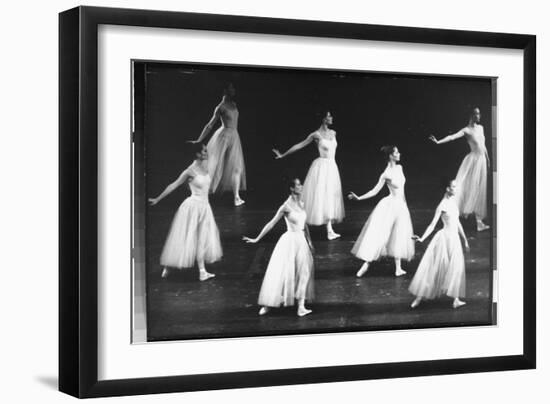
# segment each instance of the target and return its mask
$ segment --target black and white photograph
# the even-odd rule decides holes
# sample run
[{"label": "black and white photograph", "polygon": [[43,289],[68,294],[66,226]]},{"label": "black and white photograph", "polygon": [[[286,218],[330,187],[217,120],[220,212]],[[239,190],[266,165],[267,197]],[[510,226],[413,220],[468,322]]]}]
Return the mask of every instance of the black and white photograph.
[{"label": "black and white photograph", "polygon": [[494,218],[498,200],[493,197],[493,184],[497,181],[496,126],[498,78],[484,77],[210,64],[133,59],[133,209],[135,298],[145,342],[199,339],[497,325],[497,304],[494,275],[497,233]]}]

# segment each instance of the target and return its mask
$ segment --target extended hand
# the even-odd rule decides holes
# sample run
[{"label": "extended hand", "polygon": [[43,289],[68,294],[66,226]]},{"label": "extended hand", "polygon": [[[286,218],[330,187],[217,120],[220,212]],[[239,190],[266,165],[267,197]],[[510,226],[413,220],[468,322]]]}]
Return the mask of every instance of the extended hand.
[{"label": "extended hand", "polygon": [[149,198],[148,201],[151,206],[153,206],[157,204],[158,203],[158,199],[156,198]]},{"label": "extended hand", "polygon": [[186,143],[195,144],[199,143],[199,141],[197,140],[189,140],[187,141],[186,142]]},{"label": "extended hand", "polygon": [[417,235],[413,235],[412,238],[414,240],[418,242],[422,242],[421,238]]},{"label": "extended hand", "polygon": [[272,151],[275,155],[275,159],[279,159],[283,158],[283,156],[279,151],[278,149],[272,149]]},{"label": "extended hand", "polygon": [[469,252],[470,251],[470,247],[468,243],[467,244],[466,242],[465,247],[466,252]]},{"label": "extended hand", "polygon": [[430,135],[429,137],[429,141],[430,140],[436,144],[438,144],[438,140],[434,137],[436,136]]},{"label": "extended hand", "polygon": [[359,198],[354,192],[350,192],[348,195],[348,199],[353,200],[359,200]]},{"label": "extended hand", "polygon": [[250,237],[243,236],[242,240],[246,242],[247,243],[257,243],[258,240],[256,239],[248,238]]}]

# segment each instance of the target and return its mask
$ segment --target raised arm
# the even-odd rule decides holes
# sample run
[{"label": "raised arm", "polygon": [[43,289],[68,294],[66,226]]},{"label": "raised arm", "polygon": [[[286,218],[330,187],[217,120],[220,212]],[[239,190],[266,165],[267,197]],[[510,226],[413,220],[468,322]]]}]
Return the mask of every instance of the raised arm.
[{"label": "raised arm", "polygon": [[432,233],[436,225],[440,218],[442,211],[442,209],[441,202],[438,207],[437,207],[433,218],[432,221],[427,228],[422,236],[423,237],[414,236],[414,237],[417,241],[422,242]]},{"label": "raised arm", "polygon": [[185,169],[175,181],[168,185],[160,195],[155,198],[149,198],[149,202],[151,206],[155,205],[171,193],[181,185],[187,181],[191,176],[191,175],[188,169]]},{"label": "raised arm", "polygon": [[220,118],[221,114],[221,110],[220,112],[221,107],[218,105],[214,110],[213,114],[211,118],[205,126],[202,131],[198,139],[193,141],[193,140],[188,142],[191,143],[198,143],[202,142],[205,137],[211,132],[214,127],[216,123]]},{"label": "raised arm", "polygon": [[439,140],[436,139],[433,135],[429,137],[430,140],[437,144],[442,144],[450,142],[463,137],[466,133],[464,128],[453,134],[447,136]]},{"label": "raised arm", "polygon": [[316,132],[312,132],[314,133],[309,134],[304,140],[294,145],[290,148],[284,153],[280,153],[278,149],[273,149],[271,150],[275,153],[276,159],[279,159],[285,157],[288,155],[293,153],[305,147],[311,143],[315,138],[316,136]]},{"label": "raised arm", "polygon": [[348,196],[349,199],[360,200],[368,199],[378,194],[382,188],[386,181],[386,177],[383,173],[379,179],[377,183],[371,190],[364,194],[360,196],[357,196],[354,192],[350,192]]},{"label": "raised arm", "polygon": [[286,211],[286,209],[285,204],[278,209],[278,210],[274,217],[267,223],[261,231],[259,235],[255,238],[254,239],[244,236],[242,239],[248,243],[256,243],[262,239],[275,225],[284,215]]}]

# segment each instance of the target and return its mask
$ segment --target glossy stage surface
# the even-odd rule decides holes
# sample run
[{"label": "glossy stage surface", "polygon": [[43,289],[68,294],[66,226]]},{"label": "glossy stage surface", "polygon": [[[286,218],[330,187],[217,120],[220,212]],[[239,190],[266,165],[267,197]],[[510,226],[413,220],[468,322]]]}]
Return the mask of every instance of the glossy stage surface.
[{"label": "glossy stage surface", "polygon": [[[354,276],[362,262],[350,253],[353,244],[376,201],[348,205],[344,221],[333,226],[342,238],[328,242],[324,226],[310,228],[315,249],[315,301],[305,303],[313,312],[305,317],[297,317],[296,306],[271,310],[267,315],[259,316],[257,300],[262,279],[274,245],[285,229],[283,220],[258,244],[247,244],[241,240],[243,234],[254,238],[275,212],[278,205],[256,208],[253,199],[240,207],[232,207],[228,197],[213,199],[212,205],[221,236],[224,253],[223,260],[206,267],[217,276],[204,282],[199,281],[197,268],[180,271],[172,270],[167,278],[162,278],[159,257],[174,212],[167,209],[148,211],[155,226],[149,229],[147,257],[147,325],[149,341],[267,335],[435,327],[492,325],[495,321],[496,313],[492,302],[491,231],[476,233],[473,217],[462,221],[472,249],[466,254],[466,305],[457,309],[452,309],[452,299],[444,296],[432,301],[423,301],[415,310],[409,307],[414,298],[407,290],[419,261],[431,238],[422,244],[417,243],[415,259],[402,263],[407,275],[394,277],[394,259],[385,259],[372,263],[367,273],[361,279]],[[410,208],[415,233],[421,235],[431,220],[434,211]]]}]

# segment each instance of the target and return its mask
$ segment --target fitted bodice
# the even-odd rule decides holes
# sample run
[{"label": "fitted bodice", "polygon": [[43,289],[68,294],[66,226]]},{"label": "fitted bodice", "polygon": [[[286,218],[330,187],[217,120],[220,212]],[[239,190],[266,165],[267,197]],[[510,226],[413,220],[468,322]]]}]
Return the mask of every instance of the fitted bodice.
[{"label": "fitted bodice", "polygon": [[320,158],[327,158],[334,159],[336,151],[337,143],[335,136],[328,138],[320,135],[317,142]]},{"label": "fitted bodice", "polygon": [[192,165],[189,169],[189,174],[192,176],[188,183],[192,196],[201,199],[208,200],[208,196],[211,179],[210,175],[207,173],[203,173],[196,167]]},{"label": "fitted bodice", "polygon": [[457,231],[458,224],[459,218],[459,212],[458,207],[454,198],[445,198],[441,204],[441,211],[442,209],[441,218],[445,230],[450,230],[454,232]]},{"label": "fitted bodice", "polygon": [[225,128],[237,129],[239,113],[238,109],[236,107],[228,108],[230,107],[225,107],[221,109],[220,119],[221,117],[222,126]]},{"label": "fitted bodice", "polygon": [[295,202],[292,202],[289,197],[289,200],[285,203],[287,208],[287,212],[284,217],[287,227],[287,231],[294,232],[303,231],[305,227],[306,217],[306,213],[302,206],[299,208],[295,206]]},{"label": "fitted bodice", "polygon": [[386,184],[389,191],[392,196],[404,196],[404,188],[406,180],[401,165],[397,165],[392,168],[387,168],[385,172]]},{"label": "fitted bodice", "polygon": [[486,150],[485,141],[484,131],[483,126],[477,125],[473,130],[466,135],[466,138],[472,153],[478,153],[485,154]]}]

